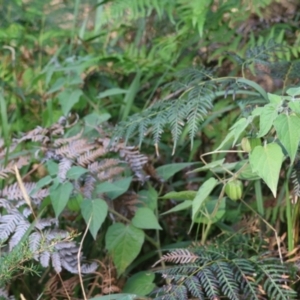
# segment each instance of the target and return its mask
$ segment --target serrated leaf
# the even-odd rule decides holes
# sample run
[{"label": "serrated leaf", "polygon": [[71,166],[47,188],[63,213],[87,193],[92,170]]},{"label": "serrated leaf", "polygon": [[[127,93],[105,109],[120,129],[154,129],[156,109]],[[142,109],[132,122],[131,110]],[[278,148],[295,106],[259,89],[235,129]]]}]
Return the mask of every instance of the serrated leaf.
[{"label": "serrated leaf", "polygon": [[78,166],[72,166],[67,172],[66,177],[69,179],[77,180],[81,175],[85,174],[88,170],[82,167]]},{"label": "serrated leaf", "polygon": [[253,151],[249,155],[249,159],[253,172],[256,172],[265,182],[271,190],[275,198],[276,197],[276,193],[280,170],[283,158],[284,158],[281,147],[275,143],[271,143],[264,146],[259,146],[255,147]]},{"label": "serrated leaf", "polygon": [[97,234],[101,226],[107,215],[108,209],[108,207],[105,201],[101,199],[92,199],[94,200],[85,199],[81,204],[81,212],[84,219],[87,225],[90,221],[89,228],[89,230],[95,240],[96,240]]},{"label": "serrated leaf", "polygon": [[162,215],[169,214],[167,213],[177,212],[183,210],[190,209],[188,208],[192,207],[193,201],[189,200],[186,200],[181,203],[177,205],[171,209],[161,214]]},{"label": "serrated leaf", "polygon": [[155,274],[149,271],[143,271],[135,274],[127,280],[125,285],[122,291],[126,293],[131,293],[136,294],[140,296],[145,296],[149,294],[155,287],[155,285],[153,282],[155,278]]},{"label": "serrated leaf", "polygon": [[113,183],[107,182],[102,183],[97,185],[96,190],[97,193],[106,193],[112,200],[116,198],[126,192],[128,189],[132,180],[132,177],[128,177],[114,182]]},{"label": "serrated leaf", "polygon": [[65,90],[58,94],[58,98],[60,105],[61,105],[64,116],[67,116],[74,105],[78,102],[80,97],[83,93],[82,90],[78,89],[73,90],[69,89],[65,89]]},{"label": "serrated leaf", "polygon": [[130,264],[138,255],[144,242],[144,234],[143,230],[137,228],[132,225],[125,225],[121,223],[115,223],[109,227],[106,233],[105,242],[106,248],[112,256],[115,266],[116,266],[118,275],[120,276]]},{"label": "serrated leaf", "polygon": [[292,115],[281,114],[281,115],[277,117],[274,123],[274,126],[276,130],[278,137],[278,138],[290,156],[291,164],[293,163],[298,149],[298,147],[300,140],[300,119],[298,116]]},{"label": "serrated leaf", "polygon": [[200,187],[193,202],[192,207],[192,220],[194,220],[194,219],[200,210],[204,202],[210,194],[218,182],[215,178],[212,177],[204,182]]},{"label": "serrated leaf", "polygon": [[222,148],[227,142],[233,139],[233,141],[232,145],[233,147],[236,143],[238,139],[241,134],[249,124],[250,122],[249,120],[245,118],[242,118],[239,120],[231,127],[229,132],[218,148],[215,150],[218,150]]},{"label": "serrated leaf", "polygon": [[158,221],[155,215],[151,209],[145,207],[143,208],[138,208],[132,220],[132,223],[135,227],[143,229],[157,229],[161,230],[162,229],[158,222]]},{"label": "serrated leaf", "polygon": [[176,173],[187,167],[191,166],[196,163],[172,163],[174,164],[169,164],[158,167],[156,170],[157,175],[163,179],[163,180],[167,180],[169,179]]},{"label": "serrated leaf", "polygon": [[73,189],[73,185],[69,182],[64,182],[66,183],[61,184],[56,187],[51,186],[50,191],[50,196],[52,204],[56,217],[57,218],[66,206],[71,194]]},{"label": "serrated leaf", "polygon": [[193,200],[195,197],[197,193],[197,191],[187,190],[188,191],[183,191],[177,192],[173,191],[168,193],[161,197],[160,198],[160,199],[164,199],[181,200]]}]

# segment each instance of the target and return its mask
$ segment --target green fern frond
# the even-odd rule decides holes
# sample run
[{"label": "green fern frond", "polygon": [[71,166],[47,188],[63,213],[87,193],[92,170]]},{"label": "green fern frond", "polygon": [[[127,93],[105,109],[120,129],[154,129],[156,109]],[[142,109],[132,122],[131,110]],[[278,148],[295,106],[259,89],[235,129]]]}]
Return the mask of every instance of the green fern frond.
[{"label": "green fern frond", "polygon": [[[231,300],[250,299],[271,299],[280,300],[296,299],[296,293],[288,286],[289,276],[291,271],[288,267],[280,262],[279,258],[263,256],[253,256],[250,258],[241,258],[248,252],[235,251],[230,247],[215,245],[208,246],[196,246],[186,249],[177,249],[163,256],[160,261],[177,263],[173,266],[161,271],[162,277],[168,280],[169,284],[157,290],[155,299],[167,299],[170,294],[179,296],[181,297],[176,299],[187,299],[190,295],[199,299],[219,299],[224,296]],[[184,255],[184,260],[178,259]],[[193,258],[192,263],[189,258]]]}]

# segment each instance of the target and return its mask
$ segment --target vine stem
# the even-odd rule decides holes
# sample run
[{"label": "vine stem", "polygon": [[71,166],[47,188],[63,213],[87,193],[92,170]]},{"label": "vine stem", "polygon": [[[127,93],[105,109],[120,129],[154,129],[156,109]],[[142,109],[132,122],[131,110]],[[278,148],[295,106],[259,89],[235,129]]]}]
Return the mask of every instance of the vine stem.
[{"label": "vine stem", "polygon": [[89,229],[92,216],[89,219],[88,223],[86,227],[86,229],[82,238],[80,242],[80,243],[77,255],[78,267],[78,272],[80,284],[81,287],[84,300],[87,300],[87,298],[84,287],[83,282],[81,271],[80,257],[83,245],[83,243]]}]

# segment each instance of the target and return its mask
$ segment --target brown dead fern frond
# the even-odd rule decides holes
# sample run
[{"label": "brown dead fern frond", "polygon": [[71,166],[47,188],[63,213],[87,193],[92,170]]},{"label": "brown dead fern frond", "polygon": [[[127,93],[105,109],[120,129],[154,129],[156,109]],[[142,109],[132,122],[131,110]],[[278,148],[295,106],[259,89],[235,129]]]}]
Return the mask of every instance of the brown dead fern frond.
[{"label": "brown dead fern frond", "polygon": [[47,296],[51,297],[51,299],[62,299],[60,298],[67,299],[69,295],[73,299],[77,299],[73,296],[75,296],[77,287],[79,283],[79,278],[77,275],[70,278],[62,281],[59,275],[55,275],[51,277],[50,277],[48,281],[45,285],[45,289],[44,294]]},{"label": "brown dead fern frond", "polygon": [[97,158],[104,156],[107,152],[104,148],[100,148],[99,146],[99,148],[93,151],[88,151],[81,155],[77,160],[78,164],[85,167],[89,165],[89,164],[94,162]]},{"label": "brown dead fern frond", "polygon": [[53,146],[55,147],[59,147],[65,144],[70,144],[71,142],[79,140],[82,136],[83,132],[83,128],[79,133],[75,135],[68,138],[59,138],[54,141]]},{"label": "brown dead fern frond", "polygon": [[88,169],[93,173],[97,173],[116,166],[120,163],[120,160],[118,159],[104,159],[99,162],[97,161],[92,163],[88,165]]},{"label": "brown dead fern frond", "polygon": [[[4,189],[0,191],[0,196],[9,200],[22,200],[23,198],[23,194],[17,182],[11,185],[6,185]],[[33,201],[38,202],[42,200],[48,196],[50,191],[46,188],[42,189],[39,189],[34,193],[31,192],[35,189],[36,189],[36,183],[30,182],[26,182],[28,183],[24,183],[24,185],[28,195],[29,194]]]},{"label": "brown dead fern frond", "polygon": [[90,294],[92,293],[95,288],[96,287],[100,289],[101,291],[101,295],[113,294],[114,293],[119,293],[121,292],[121,288],[119,285],[117,277],[117,272],[115,267],[110,257],[105,257],[103,261],[98,260],[97,262],[99,266],[99,267],[98,271],[94,274],[96,274],[94,281],[90,286]]},{"label": "brown dead fern frond", "polygon": [[138,198],[138,194],[129,191],[113,200],[113,204],[114,210],[118,212],[120,214],[128,219],[132,219],[135,214],[136,211],[138,206],[137,205],[142,203]]}]

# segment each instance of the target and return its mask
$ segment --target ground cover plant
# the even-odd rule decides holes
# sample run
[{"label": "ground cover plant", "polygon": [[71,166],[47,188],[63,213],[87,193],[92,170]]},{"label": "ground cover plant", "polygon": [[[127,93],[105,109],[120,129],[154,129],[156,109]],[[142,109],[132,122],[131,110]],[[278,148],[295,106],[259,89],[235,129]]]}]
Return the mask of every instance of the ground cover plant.
[{"label": "ground cover plant", "polygon": [[0,298],[9,299],[299,299],[299,238],[299,188],[300,94],[298,57],[300,50],[298,1],[186,1],[182,0],[164,1],[25,1],[4,1],[0,24],[1,65],[0,122]]}]

